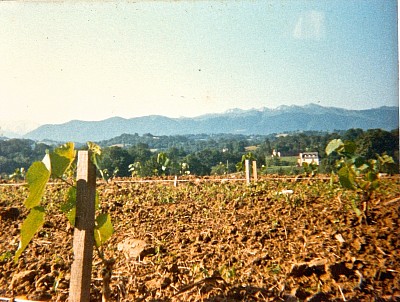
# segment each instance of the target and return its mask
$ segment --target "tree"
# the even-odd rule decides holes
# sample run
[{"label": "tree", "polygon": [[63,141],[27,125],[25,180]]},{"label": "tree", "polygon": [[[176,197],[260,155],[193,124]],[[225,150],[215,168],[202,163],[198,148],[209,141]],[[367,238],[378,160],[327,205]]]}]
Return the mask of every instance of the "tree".
[{"label": "tree", "polygon": [[134,163],[138,161],[143,163],[144,162],[149,159],[152,155],[152,152],[151,152],[148,144],[143,143],[139,143],[134,146],[131,147],[127,150],[130,155],[133,159]]},{"label": "tree", "polygon": [[214,175],[222,175],[227,173],[227,167],[224,163],[220,162],[220,163],[212,167],[211,168],[211,174]]},{"label": "tree", "polygon": [[372,130],[367,130],[357,143],[357,152],[361,155],[368,159],[375,158],[377,154],[382,154],[384,153],[393,156],[395,151],[399,149],[399,136],[395,137],[392,133],[379,129],[370,129]]},{"label": "tree", "polygon": [[189,165],[191,174],[196,175],[202,176],[205,175],[209,175],[211,171],[211,166],[207,166],[207,165],[203,159],[199,155],[195,153],[196,154],[190,154],[186,156],[183,160]]},{"label": "tree", "polygon": [[103,149],[103,161],[102,168],[107,170],[110,175],[117,176],[125,177],[130,175],[129,166],[134,161],[132,157],[128,152],[128,151],[120,147],[112,147]]},{"label": "tree", "polygon": [[353,128],[348,130],[347,130],[344,134],[341,139],[344,141],[355,141],[359,139],[364,135],[364,131],[362,129],[358,128]]},{"label": "tree", "polygon": [[271,145],[271,143],[269,139],[266,139],[259,147],[255,152],[255,156],[257,160],[257,161],[262,162],[267,158],[271,156],[273,149]]},{"label": "tree", "polygon": [[34,141],[25,139],[11,139],[9,140],[4,140],[0,141],[0,156],[2,159],[0,162],[0,173],[7,174],[11,174],[17,169],[23,168],[26,170],[30,165],[33,161],[41,159],[47,150],[51,150],[51,147],[45,144],[39,143],[35,143]]}]

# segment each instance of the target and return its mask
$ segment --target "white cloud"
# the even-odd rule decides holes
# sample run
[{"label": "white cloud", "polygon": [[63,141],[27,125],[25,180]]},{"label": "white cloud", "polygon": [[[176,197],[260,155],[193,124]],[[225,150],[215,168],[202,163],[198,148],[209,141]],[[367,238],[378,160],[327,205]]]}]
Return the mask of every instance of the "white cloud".
[{"label": "white cloud", "polygon": [[320,40],[324,39],[326,34],[325,19],[325,13],[318,11],[312,10],[303,13],[300,15],[296,23],[293,33],[293,37],[297,39],[306,40]]}]

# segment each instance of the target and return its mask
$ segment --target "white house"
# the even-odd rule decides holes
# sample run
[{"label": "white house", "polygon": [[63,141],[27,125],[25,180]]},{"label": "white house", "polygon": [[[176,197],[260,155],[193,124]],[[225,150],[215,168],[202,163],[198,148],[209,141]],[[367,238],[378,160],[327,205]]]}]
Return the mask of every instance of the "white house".
[{"label": "white house", "polygon": [[275,157],[281,157],[281,156],[280,152],[275,150],[274,148],[271,156],[272,158]]},{"label": "white house", "polygon": [[318,152],[302,152],[304,153],[299,153],[298,164],[298,166],[302,166],[303,163],[319,165],[319,161]]}]

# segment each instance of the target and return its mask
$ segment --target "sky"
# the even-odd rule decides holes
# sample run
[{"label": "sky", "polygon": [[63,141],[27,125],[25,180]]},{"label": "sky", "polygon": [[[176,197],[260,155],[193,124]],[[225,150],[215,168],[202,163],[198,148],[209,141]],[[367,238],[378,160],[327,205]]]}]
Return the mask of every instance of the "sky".
[{"label": "sky", "polygon": [[397,0],[338,0],[324,1],[300,0],[260,1],[256,0],[224,1],[64,1],[60,2],[32,1],[0,1],[0,120],[28,120],[41,124],[66,122],[70,120],[100,120],[115,116],[127,118],[156,114],[172,117],[189,117],[225,111],[232,108],[275,108],[281,105],[303,105],[311,103],[350,109],[364,109],[385,106],[398,106],[399,90]]}]

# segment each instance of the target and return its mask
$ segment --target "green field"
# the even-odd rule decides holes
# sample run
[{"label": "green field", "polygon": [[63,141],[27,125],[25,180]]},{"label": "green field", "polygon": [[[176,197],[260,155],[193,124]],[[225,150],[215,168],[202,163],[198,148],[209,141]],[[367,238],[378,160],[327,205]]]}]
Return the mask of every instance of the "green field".
[{"label": "green field", "polygon": [[297,167],[297,161],[298,157],[296,156],[283,156],[283,157],[272,159],[274,158],[268,158],[266,159],[267,165],[263,164],[265,166],[261,168],[261,172],[265,174],[283,174],[287,175],[294,174],[298,174],[304,172],[304,169],[300,167]]}]

